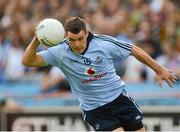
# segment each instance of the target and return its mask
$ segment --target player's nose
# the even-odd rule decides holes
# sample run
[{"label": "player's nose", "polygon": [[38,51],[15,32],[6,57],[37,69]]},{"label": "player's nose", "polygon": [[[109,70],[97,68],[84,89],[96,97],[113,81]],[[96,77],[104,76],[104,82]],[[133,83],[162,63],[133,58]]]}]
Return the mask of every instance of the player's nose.
[{"label": "player's nose", "polygon": [[75,41],[73,45],[76,47],[79,47],[80,46],[80,42],[79,41]]}]

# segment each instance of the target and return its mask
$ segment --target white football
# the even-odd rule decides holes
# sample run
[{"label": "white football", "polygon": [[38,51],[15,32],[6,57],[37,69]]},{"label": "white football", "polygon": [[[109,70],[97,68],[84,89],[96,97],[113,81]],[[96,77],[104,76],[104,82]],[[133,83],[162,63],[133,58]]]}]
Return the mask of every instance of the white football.
[{"label": "white football", "polygon": [[51,18],[47,18],[43,20],[42,20],[37,27],[36,32],[37,37],[39,41],[43,44],[47,46],[53,46],[57,45],[64,39],[65,31],[63,26],[61,22],[55,19]]}]

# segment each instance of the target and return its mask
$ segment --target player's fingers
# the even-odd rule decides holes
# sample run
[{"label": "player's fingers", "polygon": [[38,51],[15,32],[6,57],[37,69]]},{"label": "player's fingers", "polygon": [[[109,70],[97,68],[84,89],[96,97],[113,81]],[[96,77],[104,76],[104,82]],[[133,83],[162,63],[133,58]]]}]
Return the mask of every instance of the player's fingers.
[{"label": "player's fingers", "polygon": [[161,89],[162,87],[162,80],[157,76],[156,75],[155,79],[158,84],[160,87]]},{"label": "player's fingers", "polygon": [[172,77],[173,75],[173,79],[177,81],[178,79],[178,77],[173,74]]},{"label": "player's fingers", "polygon": [[37,37],[37,28],[35,28],[34,31],[35,36]]},{"label": "player's fingers", "polygon": [[170,74],[169,78],[172,82],[176,83],[177,78],[174,74]]},{"label": "player's fingers", "polygon": [[176,83],[177,81],[177,77],[173,75],[171,79],[172,82]]},{"label": "player's fingers", "polygon": [[160,88],[162,88],[162,80],[160,79],[158,83],[159,83]]},{"label": "player's fingers", "polygon": [[169,73],[173,73],[173,71],[172,70],[168,70]]},{"label": "player's fingers", "polygon": [[37,25],[34,29],[34,32],[38,31],[37,30]]},{"label": "player's fingers", "polygon": [[170,87],[172,88],[172,84],[170,79],[167,79],[165,80],[169,86]]},{"label": "player's fingers", "polygon": [[170,80],[174,83],[178,82],[177,81],[177,79],[173,78]]}]

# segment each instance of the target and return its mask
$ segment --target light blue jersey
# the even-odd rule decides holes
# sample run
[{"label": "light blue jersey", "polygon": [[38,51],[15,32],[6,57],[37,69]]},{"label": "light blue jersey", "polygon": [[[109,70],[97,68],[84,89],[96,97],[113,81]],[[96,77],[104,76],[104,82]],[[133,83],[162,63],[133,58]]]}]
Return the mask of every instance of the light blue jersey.
[{"label": "light blue jersey", "polygon": [[73,52],[70,48],[68,44],[68,40],[65,40],[60,44],[56,46],[49,48],[45,51],[41,51],[40,53],[45,61],[47,65],[53,65],[59,67],[63,71],[71,86],[72,93],[76,96],[80,103],[80,108],[87,111],[94,109],[110,102],[120,95],[125,84],[116,73],[113,63],[113,59],[119,57],[117,58],[125,59],[131,54],[132,44],[124,42],[118,41],[110,36],[93,34],[89,33],[87,40],[87,47],[83,54],[77,54]]}]

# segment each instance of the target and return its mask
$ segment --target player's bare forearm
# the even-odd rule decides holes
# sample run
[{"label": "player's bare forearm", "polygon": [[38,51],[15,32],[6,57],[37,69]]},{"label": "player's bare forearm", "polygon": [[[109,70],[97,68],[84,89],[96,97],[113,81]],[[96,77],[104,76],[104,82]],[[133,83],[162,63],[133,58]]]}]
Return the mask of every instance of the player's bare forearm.
[{"label": "player's bare forearm", "polygon": [[161,88],[162,86],[162,82],[164,79],[171,88],[172,86],[172,82],[176,82],[177,77],[173,74],[173,72],[169,70],[162,66],[161,66],[152,58],[144,51],[140,48],[134,45],[133,45],[131,54],[137,59],[148,66],[155,71],[157,75],[156,76],[155,78]]},{"label": "player's bare forearm", "polygon": [[162,67],[157,63],[156,62],[152,57],[151,57],[144,51],[140,48],[135,45],[133,45],[131,54],[137,59],[148,66],[152,69],[157,73],[160,71],[161,71]]},{"label": "player's bare forearm", "polygon": [[29,45],[26,49],[24,53],[23,59],[22,61],[23,65],[28,66],[45,66],[45,63],[41,56],[37,53],[36,52],[37,49],[39,45],[39,42],[36,36],[35,36]]}]

